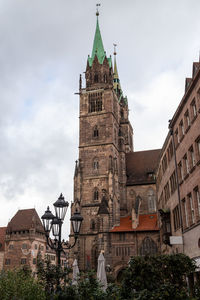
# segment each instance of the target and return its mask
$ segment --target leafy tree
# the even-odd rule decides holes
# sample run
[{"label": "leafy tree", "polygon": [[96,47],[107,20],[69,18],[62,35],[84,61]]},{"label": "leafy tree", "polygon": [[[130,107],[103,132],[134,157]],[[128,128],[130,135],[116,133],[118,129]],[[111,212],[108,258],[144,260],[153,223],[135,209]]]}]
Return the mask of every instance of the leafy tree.
[{"label": "leafy tree", "polygon": [[69,284],[70,279],[69,278],[69,274],[71,271],[71,269],[64,268],[64,270],[62,267],[51,264],[50,260],[48,259],[43,260],[40,255],[38,255],[37,260],[37,273],[38,279],[43,286],[45,287],[46,296],[54,294],[58,288],[61,289],[65,287],[68,282]]},{"label": "leafy tree", "polygon": [[96,272],[94,271],[88,271],[90,272],[83,273],[79,280],[78,279],[78,284],[77,286],[79,298],[77,299],[84,300],[86,299],[91,300],[97,300],[106,299],[106,293],[102,290],[101,286],[96,277]]},{"label": "leafy tree", "polygon": [[45,297],[45,293],[42,286],[37,280],[33,278],[30,271],[26,269],[25,270],[21,269],[18,270],[6,271],[1,272],[0,277],[0,299],[3,300],[41,300],[46,299]]},{"label": "leafy tree", "polygon": [[122,299],[131,299],[144,300],[148,299],[157,300],[161,299],[164,300],[185,300],[190,299],[188,295],[186,279],[186,276],[195,271],[195,266],[194,262],[190,258],[183,254],[176,254],[174,255],[146,256],[144,257],[139,256],[137,257],[133,257],[130,261],[129,266],[124,273],[124,278],[122,283],[121,294]]}]

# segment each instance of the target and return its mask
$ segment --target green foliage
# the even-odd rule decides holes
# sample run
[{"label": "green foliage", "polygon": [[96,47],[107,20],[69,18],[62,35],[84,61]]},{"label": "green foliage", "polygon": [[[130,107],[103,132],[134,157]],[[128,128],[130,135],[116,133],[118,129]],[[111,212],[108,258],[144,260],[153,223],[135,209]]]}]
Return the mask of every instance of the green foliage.
[{"label": "green foliage", "polygon": [[108,286],[106,290],[106,295],[104,299],[108,299],[109,300],[113,299],[118,300],[122,300],[121,295],[121,289],[119,285],[112,283],[110,284],[108,284]]},{"label": "green foliage", "polygon": [[173,255],[162,255],[158,256],[134,257],[130,260],[129,266],[124,273],[124,278],[122,284],[121,295],[122,299],[131,299],[144,300],[148,299],[157,300],[161,299],[164,300],[171,300],[169,299],[178,300],[185,300],[189,299],[187,292],[186,276],[195,271],[195,264],[190,258],[183,254],[177,254]]},{"label": "green foliage", "polygon": [[86,299],[91,300],[98,300],[105,299],[105,295],[106,295],[103,291],[96,277],[96,273],[94,271],[90,271],[86,273],[83,273],[78,282],[77,288],[78,290],[79,297],[78,299],[82,300]]},{"label": "green foliage", "polygon": [[96,278],[96,272],[92,271],[88,271],[90,272],[81,273],[80,277],[78,280],[77,285],[67,284],[58,294],[57,292],[54,296],[53,300],[86,300],[84,299],[90,300],[94,300],[111,299],[120,300],[120,289],[117,285],[113,284],[109,284],[107,289],[105,293],[100,284]]},{"label": "green foliage", "polygon": [[43,288],[38,281],[31,276],[31,272],[28,270],[19,269],[21,270],[16,270],[4,272],[3,271],[0,275],[0,299],[3,300],[41,300],[45,299],[45,293],[43,289]]},{"label": "green foliage", "polygon": [[46,294],[47,296],[53,294],[58,286],[59,284],[60,288],[64,288],[69,281],[69,274],[71,271],[71,269],[64,268],[64,269],[58,266],[51,264],[50,259],[42,260],[40,256],[38,256],[37,261],[37,273],[38,279],[40,282],[45,288]]},{"label": "green foliage", "polygon": [[[45,288],[46,292],[46,299],[51,300],[98,300],[105,299],[126,300],[130,299],[135,300],[188,300],[190,299],[186,282],[186,276],[194,272],[195,266],[192,260],[188,257],[182,254],[177,254],[175,255],[147,256],[145,257],[133,257],[130,261],[129,266],[123,274],[123,280],[121,284],[117,285],[113,283],[109,283],[107,290],[104,292],[96,277],[96,272],[92,271],[81,273],[76,285],[73,285],[71,280],[69,278],[69,271],[63,270],[53,265],[51,265],[49,261],[38,261],[38,278]],[[196,286],[195,289],[195,296],[194,300],[200,299],[199,294],[200,287]],[[59,291],[57,288],[56,289],[58,281],[61,283]]]}]

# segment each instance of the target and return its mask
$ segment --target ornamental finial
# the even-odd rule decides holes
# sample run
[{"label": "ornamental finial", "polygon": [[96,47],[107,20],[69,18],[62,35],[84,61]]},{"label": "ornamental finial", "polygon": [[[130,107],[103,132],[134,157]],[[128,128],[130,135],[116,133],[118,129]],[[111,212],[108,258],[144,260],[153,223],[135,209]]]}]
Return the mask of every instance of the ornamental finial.
[{"label": "ornamental finial", "polygon": [[116,52],[116,48],[117,44],[113,44],[114,48],[114,55],[118,54]]},{"label": "ornamental finial", "polygon": [[96,4],[97,9],[96,14],[97,18],[99,16],[99,12],[98,7],[100,7],[101,4],[99,3]]}]

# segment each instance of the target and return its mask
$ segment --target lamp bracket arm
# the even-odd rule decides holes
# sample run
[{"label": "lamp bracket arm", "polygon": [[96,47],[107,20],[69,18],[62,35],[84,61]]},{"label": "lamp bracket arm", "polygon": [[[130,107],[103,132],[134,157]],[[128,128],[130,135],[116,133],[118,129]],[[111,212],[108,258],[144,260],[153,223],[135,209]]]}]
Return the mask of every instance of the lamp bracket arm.
[{"label": "lamp bracket arm", "polygon": [[69,242],[64,242],[63,245],[63,251],[66,250],[68,250],[74,247],[76,243],[78,237],[76,235],[74,238],[74,243],[72,244],[67,243]]},{"label": "lamp bracket arm", "polygon": [[53,242],[52,241],[49,237],[50,236],[46,236],[47,243],[49,247],[53,250],[56,250],[56,244]]}]

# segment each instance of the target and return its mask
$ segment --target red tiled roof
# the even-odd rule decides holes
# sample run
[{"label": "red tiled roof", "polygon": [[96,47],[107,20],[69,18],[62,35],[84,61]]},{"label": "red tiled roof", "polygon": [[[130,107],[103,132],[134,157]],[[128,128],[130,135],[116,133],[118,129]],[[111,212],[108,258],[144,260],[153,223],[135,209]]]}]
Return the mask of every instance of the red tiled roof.
[{"label": "red tiled roof", "polygon": [[18,210],[18,211],[8,224],[7,229],[7,231],[15,231],[28,230],[32,228],[36,228],[40,231],[43,232],[44,230],[40,219],[35,209],[25,209],[23,210]]},{"label": "red tiled roof", "polygon": [[127,185],[146,184],[155,183],[155,178],[148,175],[155,172],[157,167],[157,166],[161,149],[156,149],[154,150],[141,151],[135,152],[131,152],[126,154],[126,169],[127,181]]},{"label": "red tiled roof", "polygon": [[119,226],[115,226],[111,231],[112,232],[119,232],[138,231],[156,231],[160,229],[158,229],[157,218],[157,214],[148,214],[144,215],[139,215],[139,224],[137,228],[135,229],[132,228],[132,220],[131,216],[123,217],[120,218],[120,224]]},{"label": "red tiled roof", "polygon": [[6,227],[0,227],[0,251],[4,251],[5,249],[5,239],[6,231]]}]

